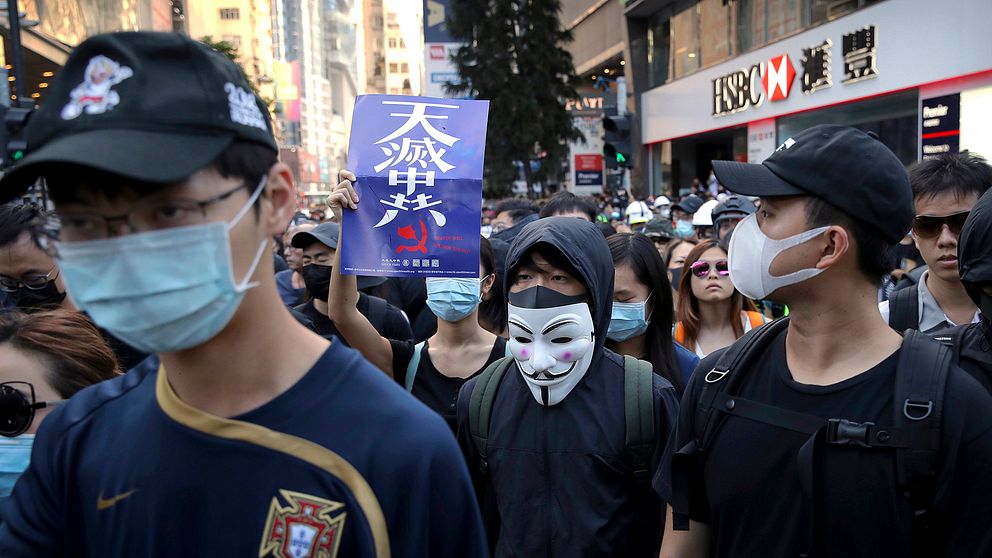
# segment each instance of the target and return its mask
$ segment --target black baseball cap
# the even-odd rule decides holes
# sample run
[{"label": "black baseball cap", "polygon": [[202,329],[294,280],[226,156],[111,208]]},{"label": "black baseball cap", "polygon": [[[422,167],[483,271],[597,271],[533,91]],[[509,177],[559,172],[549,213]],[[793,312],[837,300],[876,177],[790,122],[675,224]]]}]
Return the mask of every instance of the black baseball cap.
[{"label": "black baseball cap", "polygon": [[[333,222],[326,222],[319,225],[312,230],[299,232],[294,235],[291,240],[292,246],[303,249],[311,245],[315,242],[319,242],[335,250],[338,248],[338,244],[340,232],[339,225]],[[386,277],[371,276],[357,276],[358,290],[374,287],[386,283]]]},{"label": "black baseball cap", "polygon": [[695,214],[702,206],[705,202],[699,197],[694,194],[690,194],[677,203],[671,206],[673,210],[677,209],[690,214]]},{"label": "black baseball cap", "polygon": [[301,249],[308,247],[315,242],[319,242],[331,248],[336,250],[338,246],[339,234],[339,224],[330,221],[321,224],[308,231],[302,231],[293,235],[291,241],[292,246]]},{"label": "black baseball cap", "polygon": [[729,190],[742,195],[764,197],[808,195],[818,197],[853,218],[871,227],[892,244],[899,242],[910,229],[915,213],[915,208],[907,171],[897,156],[875,136],[853,128],[834,125],[816,125],[789,138],[760,165],[731,161],[713,161],[714,172],[719,181]]},{"label": "black baseball cap", "polygon": [[660,238],[668,240],[673,240],[675,237],[673,223],[668,219],[657,218],[651,220],[645,224],[641,233],[651,238]]},{"label": "black baseball cap", "polygon": [[163,183],[179,182],[213,162],[235,140],[254,142],[278,152],[266,106],[252,91],[241,69],[230,58],[206,45],[179,33],[126,32],[97,35],[76,46],[49,89],[44,104],[31,116],[25,130],[27,144],[26,155],[0,179],[0,202],[14,198],[54,165],[80,165],[142,182]]}]

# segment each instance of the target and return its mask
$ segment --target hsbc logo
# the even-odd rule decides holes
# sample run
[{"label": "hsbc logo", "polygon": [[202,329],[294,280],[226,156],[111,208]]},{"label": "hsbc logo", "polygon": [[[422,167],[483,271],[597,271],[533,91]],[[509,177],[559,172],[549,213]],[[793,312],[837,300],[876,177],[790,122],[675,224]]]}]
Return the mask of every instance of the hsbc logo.
[{"label": "hsbc logo", "polygon": [[713,116],[718,117],[761,106],[766,99],[772,102],[784,100],[789,96],[796,74],[796,72],[789,55],[780,55],[769,60],[720,77],[713,81]]},{"label": "hsbc logo", "polygon": [[429,50],[430,60],[445,60],[445,49],[444,45],[431,45]]},{"label": "hsbc logo", "polygon": [[772,102],[783,100],[787,98],[791,90],[792,84],[796,76],[796,72],[788,55],[781,55],[768,61],[763,72],[762,81],[768,100]]}]

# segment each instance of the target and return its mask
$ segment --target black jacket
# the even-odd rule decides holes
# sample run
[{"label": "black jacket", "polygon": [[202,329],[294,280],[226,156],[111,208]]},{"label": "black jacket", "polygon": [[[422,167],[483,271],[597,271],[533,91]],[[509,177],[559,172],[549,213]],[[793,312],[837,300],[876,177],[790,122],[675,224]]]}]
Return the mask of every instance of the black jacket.
[{"label": "black jacket", "polygon": [[[495,556],[559,557],[657,557],[664,504],[647,483],[636,483],[633,478],[633,460],[625,450],[624,381],[622,358],[603,347],[611,313],[614,269],[604,237],[593,224],[569,217],[552,217],[527,225],[509,248],[508,266],[510,270],[535,243],[547,242],[566,255],[588,287],[591,295],[596,337],[593,361],[587,374],[561,403],[547,408],[535,400],[518,370],[512,366],[505,375],[493,404],[489,434],[487,471],[483,474],[467,422],[469,398],[476,381],[471,379],[461,390],[457,405],[458,437],[475,480]],[[667,380],[654,375],[654,414],[658,441],[651,464],[655,470],[663,459],[667,440],[673,432],[678,411],[676,392]]]},{"label": "black jacket", "polygon": [[[958,247],[959,272],[964,287],[977,306],[982,307],[982,286],[992,283],[992,190],[988,190],[971,211],[961,231]],[[983,312],[981,322],[957,328],[955,334],[961,336],[955,344],[959,366],[971,374],[988,389],[992,392],[992,316]]]}]

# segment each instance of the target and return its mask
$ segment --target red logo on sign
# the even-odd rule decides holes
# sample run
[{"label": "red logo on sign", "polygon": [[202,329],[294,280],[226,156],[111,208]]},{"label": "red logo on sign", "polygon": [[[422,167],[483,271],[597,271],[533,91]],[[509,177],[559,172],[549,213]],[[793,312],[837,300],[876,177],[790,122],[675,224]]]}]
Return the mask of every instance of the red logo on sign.
[{"label": "red logo on sign", "polygon": [[577,154],[575,157],[575,169],[578,171],[601,171],[603,168],[603,158],[601,154]]},{"label": "red logo on sign", "polygon": [[430,60],[444,60],[445,56],[445,47],[442,45],[430,45]]},{"label": "red logo on sign", "polygon": [[796,73],[792,63],[788,55],[781,55],[768,61],[765,67],[762,78],[763,85],[769,101],[778,101],[786,99],[790,92]]}]

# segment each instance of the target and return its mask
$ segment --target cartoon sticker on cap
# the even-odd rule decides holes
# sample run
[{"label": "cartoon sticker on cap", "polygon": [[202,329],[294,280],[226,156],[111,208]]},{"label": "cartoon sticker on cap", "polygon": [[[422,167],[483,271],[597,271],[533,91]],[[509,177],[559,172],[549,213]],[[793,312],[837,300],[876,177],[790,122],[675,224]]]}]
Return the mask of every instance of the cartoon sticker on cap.
[{"label": "cartoon sticker on cap", "polygon": [[70,91],[70,101],[65,105],[60,114],[63,119],[68,120],[74,119],[84,112],[88,114],[101,114],[115,107],[120,101],[119,94],[110,88],[132,76],[133,72],[129,67],[123,66],[103,55],[99,55],[92,58],[87,65],[84,75],[84,81]]}]

